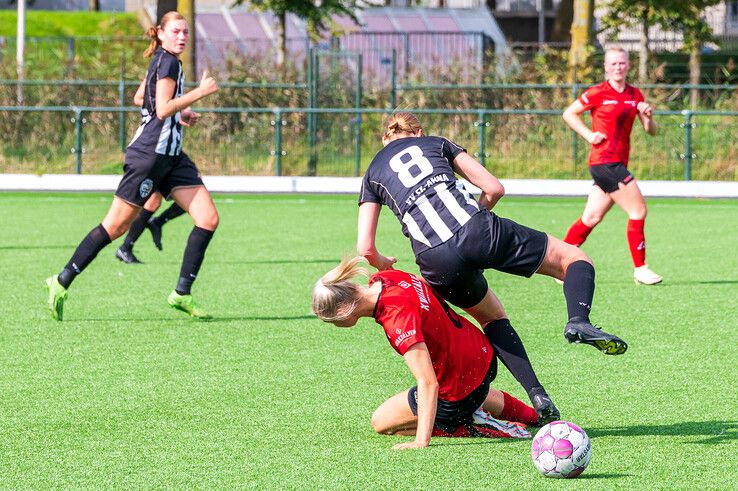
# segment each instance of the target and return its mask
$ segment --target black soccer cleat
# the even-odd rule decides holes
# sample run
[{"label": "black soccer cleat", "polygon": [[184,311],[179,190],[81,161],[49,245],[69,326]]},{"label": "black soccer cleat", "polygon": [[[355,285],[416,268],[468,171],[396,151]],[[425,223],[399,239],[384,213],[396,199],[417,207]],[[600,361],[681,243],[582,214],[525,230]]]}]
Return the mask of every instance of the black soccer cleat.
[{"label": "black soccer cleat", "polygon": [[532,396],[531,401],[533,407],[538,417],[538,427],[542,426],[553,421],[560,420],[560,413],[548,395],[544,391],[543,393],[539,393]]},{"label": "black soccer cleat", "polygon": [[132,250],[127,250],[122,248],[118,248],[115,253],[115,257],[121,261],[127,264],[143,264],[134,254]]},{"label": "black soccer cleat", "polygon": [[154,244],[158,250],[162,251],[162,241],[161,243],[162,235],[162,228],[155,219],[156,218],[152,218],[147,221],[146,227],[150,230]]},{"label": "black soccer cleat", "polygon": [[579,343],[592,345],[604,353],[610,355],[617,355],[625,353],[628,347],[627,343],[617,336],[607,333],[600,329],[585,321],[570,321],[565,327],[564,332],[564,336],[569,343]]}]

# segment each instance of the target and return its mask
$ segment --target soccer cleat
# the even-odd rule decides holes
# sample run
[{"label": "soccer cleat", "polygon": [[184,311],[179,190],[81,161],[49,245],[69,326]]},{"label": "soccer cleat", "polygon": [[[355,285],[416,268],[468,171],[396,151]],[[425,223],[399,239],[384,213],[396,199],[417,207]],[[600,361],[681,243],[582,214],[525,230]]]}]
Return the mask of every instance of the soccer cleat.
[{"label": "soccer cleat", "polygon": [[543,392],[534,395],[531,399],[531,403],[538,416],[538,426],[542,426],[550,422],[555,421],[560,419],[560,413],[547,394]]},{"label": "soccer cleat", "polygon": [[580,343],[592,345],[604,353],[610,355],[617,355],[625,353],[628,347],[627,343],[617,336],[608,333],[596,327],[585,321],[570,321],[565,327],[564,336],[569,343]]},{"label": "soccer cleat", "polygon": [[55,275],[46,279],[46,284],[48,292],[48,306],[52,314],[52,318],[58,321],[63,321],[63,309],[64,303],[67,298],[67,292],[68,290],[61,285],[58,280],[58,275]]},{"label": "soccer cleat", "polygon": [[147,221],[146,227],[150,230],[154,244],[157,249],[161,251],[162,249],[162,241],[161,243],[162,235],[162,228],[155,219],[154,216]]},{"label": "soccer cleat", "polygon": [[121,247],[116,250],[115,257],[121,261],[127,264],[143,264],[134,254],[132,250],[126,250]]},{"label": "soccer cleat", "polygon": [[208,320],[213,317],[208,314],[199,306],[195,302],[191,295],[179,295],[176,291],[172,291],[167,300],[169,305],[173,308],[184,312],[188,314],[192,317],[201,320]]},{"label": "soccer cleat", "polygon": [[650,285],[654,285],[662,282],[662,277],[657,274],[649,269],[647,265],[643,265],[634,269],[634,280],[636,284]]},{"label": "soccer cleat", "polygon": [[470,433],[479,433],[477,436],[503,438],[530,438],[530,433],[522,423],[510,422],[499,420],[493,417],[481,408],[479,408],[472,414],[472,423],[467,425]]}]

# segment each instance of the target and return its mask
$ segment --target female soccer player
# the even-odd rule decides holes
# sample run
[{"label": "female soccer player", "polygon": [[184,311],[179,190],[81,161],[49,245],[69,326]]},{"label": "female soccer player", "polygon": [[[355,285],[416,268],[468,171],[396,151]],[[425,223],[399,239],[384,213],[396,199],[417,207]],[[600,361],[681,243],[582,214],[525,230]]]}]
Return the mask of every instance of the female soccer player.
[{"label": "female soccer player", "polygon": [[189,35],[188,26],[183,16],[176,12],[169,12],[162,17],[161,24],[147,33],[153,40],[144,55],[153,57],[146,76],[137,90],[136,99],[142,103],[142,121],[126,151],[123,177],[116,191],[111,207],[101,223],[84,238],[62,271],[46,280],[49,295],[48,304],[54,319],[62,320],[67,291],[72,282],[105,246],[125,232],[151,194],[156,191],[172,198],[192,216],[195,225],[188,240],[177,285],[168,298],[169,305],[194,317],[204,319],[210,316],[192,299],[191,288],[204,258],[205,251],[218,225],[218,214],[211,197],[200,178],[196,166],[182,150],[182,126],[194,124],[199,116],[188,106],[218,90],[215,80],[205,72],[198,87],[185,94],[183,72],[179,58],[185,48]]},{"label": "female soccer player", "polygon": [[141,262],[132,251],[135,243],[146,228],[150,230],[154,244],[161,252],[162,248],[162,228],[165,223],[185,213],[185,212],[176,202],[171,204],[167,210],[155,217],[152,216],[161,205],[162,197],[161,193],[155,192],[149,198],[143,206],[137,217],[131,224],[123,243],[116,251],[115,256],[121,261],[128,264],[140,264]]},{"label": "female soccer player", "polygon": [[[384,145],[371,162],[364,176],[359,201],[357,250],[378,270],[390,269],[397,259],[379,254],[375,244],[377,226],[382,204],[388,205],[402,224],[404,234],[409,238],[423,277],[449,302],[467,311],[484,327],[499,357],[529,394],[534,407],[543,419],[558,418],[558,412],[538,381],[519,337],[511,325],[497,297],[489,290],[482,270],[489,268],[528,277],[537,272],[563,280],[569,320],[564,329],[564,336],[570,342],[590,344],[607,354],[623,354],[628,346],[623,340],[592,326],[589,317],[594,291],[594,268],[590,260],[581,250],[551,236],[497,216],[489,211],[505,193],[501,183],[461,147],[444,138],[424,135],[420,122],[411,113],[396,113],[388,118],[382,140]],[[483,191],[479,200],[475,201],[461,182],[455,180],[455,171]]]},{"label": "female soccer player", "polygon": [[539,424],[537,414],[532,408],[506,393],[489,387],[496,374],[496,362],[494,350],[485,336],[492,327],[485,328],[485,334],[455,312],[419,277],[397,270],[385,270],[372,275],[367,286],[360,286],[351,279],[368,273],[358,265],[365,259],[358,257],[344,261],[316,282],[312,296],[312,309],[320,319],[340,327],[351,327],[362,317],[371,317],[382,326],[390,344],[402,356],[417,381],[417,385],[390,398],[377,408],[372,417],[372,425],[378,433],[389,434],[415,435],[415,441],[394,445],[395,449],[428,447],[431,436],[481,436],[511,438],[527,438],[530,434],[518,425],[499,421],[494,418],[531,425]]},{"label": "female soccer player", "polygon": [[[589,170],[594,180],[582,217],[573,222],[563,241],[578,247],[582,245],[590,233],[615,203],[628,214],[627,239],[634,267],[634,279],[637,284],[653,285],[661,282],[663,278],[648,268],[645,262],[646,250],[644,227],[647,211],[645,201],[633,175],[627,170],[632,126],[637,115],[648,135],[656,135],[657,127],[653,117],[653,106],[646,102],[642,93],[636,88],[626,83],[626,77],[629,70],[629,55],[622,47],[606,50],[604,64],[607,77],[606,81],[587,90],[565,110],[563,117],[567,124],[592,145],[589,160]],[[582,121],[581,113],[591,111],[592,123],[591,131]]]}]

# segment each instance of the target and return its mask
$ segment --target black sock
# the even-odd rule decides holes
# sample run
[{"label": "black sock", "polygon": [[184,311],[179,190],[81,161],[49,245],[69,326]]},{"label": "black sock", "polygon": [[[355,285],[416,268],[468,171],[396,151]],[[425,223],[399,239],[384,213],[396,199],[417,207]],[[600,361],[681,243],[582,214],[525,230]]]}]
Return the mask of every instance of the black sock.
[{"label": "black sock", "polygon": [[569,319],[571,321],[575,320],[589,322],[589,316],[595,288],[595,271],[593,265],[585,261],[580,260],[573,263],[567,269],[563,287],[564,294],[566,299]]},{"label": "black sock", "polygon": [[156,224],[160,226],[164,225],[168,221],[180,216],[186,212],[176,203],[173,203],[169,208],[153,219]]},{"label": "black sock", "polygon": [[484,327],[484,332],[494,349],[496,354],[505,366],[531,397],[543,389],[535,373],[527,355],[525,348],[522,341],[510,323],[508,319],[501,319],[491,322]]},{"label": "black sock", "polygon": [[58,280],[63,287],[68,288],[76,277],[88,266],[101,250],[111,242],[110,237],[104,227],[100,224],[89,232],[87,236],[81,241],[68,263],[59,275]]},{"label": "black sock", "polygon": [[214,232],[195,226],[189,236],[183,259],[179,278],[176,290],[180,295],[190,294],[192,284],[196,278],[198,272],[204,259],[205,252],[212,237]]},{"label": "black sock", "polygon": [[148,221],[150,219],[154,212],[143,209],[142,208],[136,219],[132,223],[126,236],[121,248],[130,251],[132,251],[134,243],[136,242],[145,229]]}]

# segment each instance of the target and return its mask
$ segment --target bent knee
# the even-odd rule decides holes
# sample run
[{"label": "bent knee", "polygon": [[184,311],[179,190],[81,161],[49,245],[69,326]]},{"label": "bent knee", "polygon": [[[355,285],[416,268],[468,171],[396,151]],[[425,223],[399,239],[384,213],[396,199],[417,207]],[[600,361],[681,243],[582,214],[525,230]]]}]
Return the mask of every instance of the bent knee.
[{"label": "bent knee", "polygon": [[634,220],[643,220],[646,218],[647,214],[647,208],[644,206],[636,209],[632,211],[628,214],[629,219]]},{"label": "bent knee", "polygon": [[593,228],[601,222],[605,215],[600,214],[594,215],[596,214],[586,214],[582,216],[582,223],[588,227]]},{"label": "bent knee", "polygon": [[372,427],[376,433],[381,434],[385,434],[387,435],[392,434],[391,429],[383,419],[379,413],[376,410],[372,415],[371,419],[371,423]]},{"label": "bent knee", "polygon": [[217,212],[213,211],[212,213],[207,213],[193,217],[196,226],[200,228],[206,229],[211,231],[215,231],[219,224],[219,217]]},{"label": "bent knee", "polygon": [[564,270],[568,269],[568,266],[575,262],[580,261],[584,261],[588,263],[593,265],[592,259],[583,251],[579,247],[571,246],[571,250],[567,251],[568,255],[565,261]]}]

